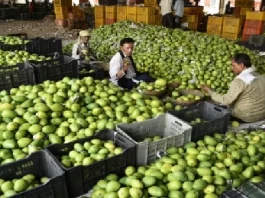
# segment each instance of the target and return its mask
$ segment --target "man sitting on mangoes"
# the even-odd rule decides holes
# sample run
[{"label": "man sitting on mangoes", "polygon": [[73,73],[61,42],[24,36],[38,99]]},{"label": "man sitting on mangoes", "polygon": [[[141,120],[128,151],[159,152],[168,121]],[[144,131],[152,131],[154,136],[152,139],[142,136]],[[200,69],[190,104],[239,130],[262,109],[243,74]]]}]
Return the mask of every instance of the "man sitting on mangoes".
[{"label": "man sitting on mangoes", "polygon": [[110,80],[115,84],[123,88],[132,89],[138,85],[139,81],[152,82],[154,82],[154,79],[146,73],[142,73],[138,72],[132,58],[132,55],[134,47],[134,40],[131,38],[125,38],[120,41],[120,49],[112,58],[110,62],[110,70],[109,72],[110,76]]},{"label": "man sitting on mangoes", "polygon": [[217,102],[224,105],[231,106],[232,108],[232,114],[238,121],[249,122],[255,122],[260,121],[265,119],[265,76],[260,75],[256,72],[254,67],[252,67],[250,57],[246,54],[240,53],[235,55],[232,61],[232,70],[237,76],[232,82],[228,91],[225,95],[218,94],[205,85],[202,86],[202,88],[205,92],[209,93],[213,101]]}]

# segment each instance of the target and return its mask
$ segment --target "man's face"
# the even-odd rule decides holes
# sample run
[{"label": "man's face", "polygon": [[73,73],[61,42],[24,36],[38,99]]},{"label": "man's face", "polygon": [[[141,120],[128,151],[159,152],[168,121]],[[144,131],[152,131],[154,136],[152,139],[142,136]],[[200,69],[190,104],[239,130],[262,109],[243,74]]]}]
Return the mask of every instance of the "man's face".
[{"label": "man's face", "polygon": [[237,74],[241,73],[244,69],[244,64],[242,63],[240,64],[236,63],[233,59],[232,62],[232,69],[235,74]]},{"label": "man's face", "polygon": [[82,36],[81,39],[82,42],[84,43],[88,43],[88,36]]},{"label": "man's face", "polygon": [[131,56],[134,48],[134,44],[132,43],[125,43],[125,45],[124,43],[122,47],[121,45],[121,49],[126,56]]}]

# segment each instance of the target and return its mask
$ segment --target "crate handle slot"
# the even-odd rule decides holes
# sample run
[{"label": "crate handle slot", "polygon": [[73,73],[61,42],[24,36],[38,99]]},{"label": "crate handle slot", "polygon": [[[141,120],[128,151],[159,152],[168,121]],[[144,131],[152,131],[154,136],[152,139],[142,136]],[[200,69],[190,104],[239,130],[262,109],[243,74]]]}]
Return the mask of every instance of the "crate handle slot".
[{"label": "crate handle slot", "polygon": [[156,152],[156,156],[159,158],[161,158],[166,155],[167,155],[167,152],[161,149]]},{"label": "crate handle slot", "polygon": [[181,123],[177,121],[175,121],[175,123],[181,126],[182,126],[182,123]]}]

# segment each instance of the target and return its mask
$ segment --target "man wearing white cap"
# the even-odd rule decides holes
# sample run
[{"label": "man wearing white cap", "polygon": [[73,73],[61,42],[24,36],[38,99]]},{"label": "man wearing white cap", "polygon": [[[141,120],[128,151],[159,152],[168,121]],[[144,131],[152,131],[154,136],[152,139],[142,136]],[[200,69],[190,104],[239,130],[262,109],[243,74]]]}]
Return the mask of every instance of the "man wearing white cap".
[{"label": "man wearing white cap", "polygon": [[74,44],[72,51],[72,58],[76,59],[83,60],[89,57],[89,47],[88,40],[90,36],[89,31],[87,30],[83,30],[79,32],[79,35],[78,42]]}]

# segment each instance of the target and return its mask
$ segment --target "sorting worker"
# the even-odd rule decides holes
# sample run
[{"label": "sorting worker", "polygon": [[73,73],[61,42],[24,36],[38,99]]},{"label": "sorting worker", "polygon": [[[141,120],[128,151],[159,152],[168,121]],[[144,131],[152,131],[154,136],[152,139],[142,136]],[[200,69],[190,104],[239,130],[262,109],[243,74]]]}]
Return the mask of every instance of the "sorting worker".
[{"label": "sorting worker", "polygon": [[88,56],[89,58],[89,45],[88,41],[90,36],[90,34],[88,30],[84,30],[79,32],[78,42],[73,45],[72,52],[72,58],[80,60],[85,60]]},{"label": "sorting worker", "polygon": [[112,58],[110,62],[110,69],[109,73],[110,75],[110,79],[114,84],[119,86],[130,90],[137,86],[138,85],[140,81],[150,82],[154,82],[154,79],[146,73],[141,73],[137,71],[135,64],[133,60],[132,55],[134,48],[134,40],[131,38],[125,38],[120,41],[120,49]]},{"label": "sorting worker", "polygon": [[265,119],[265,76],[261,75],[254,70],[256,69],[252,66],[250,58],[247,54],[242,53],[238,53],[233,57],[232,62],[232,68],[233,72],[237,75],[231,83],[230,87],[228,91],[225,95],[218,94],[205,85],[202,86],[202,89],[206,92],[210,94],[212,100],[223,105],[230,106],[232,109],[232,116],[235,118],[231,120],[242,122],[256,122],[261,121]]}]

